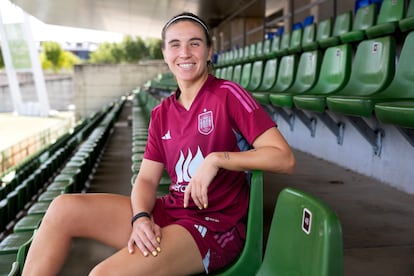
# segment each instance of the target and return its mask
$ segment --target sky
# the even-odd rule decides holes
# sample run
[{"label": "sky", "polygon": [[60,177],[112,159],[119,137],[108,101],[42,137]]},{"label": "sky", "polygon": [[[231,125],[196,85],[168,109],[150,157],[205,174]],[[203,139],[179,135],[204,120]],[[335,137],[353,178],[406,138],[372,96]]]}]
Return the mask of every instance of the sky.
[{"label": "sky", "polygon": [[[76,28],[59,26],[46,24],[35,18],[36,17],[29,16],[30,20],[30,24],[34,41],[54,41],[63,43],[64,42],[90,42],[101,43],[106,41],[109,42],[118,42],[122,40],[124,34],[110,32]],[[0,0],[0,6],[1,16],[4,24],[23,22],[23,13],[21,9],[15,5],[11,4],[9,0]]]}]

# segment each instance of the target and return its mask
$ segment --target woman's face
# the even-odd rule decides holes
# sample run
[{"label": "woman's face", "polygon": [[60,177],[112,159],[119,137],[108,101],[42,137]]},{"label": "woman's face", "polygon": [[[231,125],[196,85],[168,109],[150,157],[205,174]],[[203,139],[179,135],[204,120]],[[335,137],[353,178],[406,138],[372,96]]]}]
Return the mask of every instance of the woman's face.
[{"label": "woman's face", "polygon": [[206,39],[203,28],[198,23],[185,20],[173,24],[166,30],[165,37],[165,46],[163,50],[164,59],[175,76],[177,80],[188,81],[195,81],[207,74],[207,60],[209,60],[212,54],[212,49],[207,47]]}]

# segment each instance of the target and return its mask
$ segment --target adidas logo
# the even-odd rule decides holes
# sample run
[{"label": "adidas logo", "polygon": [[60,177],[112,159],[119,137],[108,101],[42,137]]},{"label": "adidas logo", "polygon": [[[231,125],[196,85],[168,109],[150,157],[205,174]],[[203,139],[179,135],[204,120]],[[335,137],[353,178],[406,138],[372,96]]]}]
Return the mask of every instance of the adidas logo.
[{"label": "adidas logo", "polygon": [[166,134],[163,136],[162,137],[163,140],[168,140],[173,139],[171,137],[170,130],[168,130]]},{"label": "adidas logo", "polygon": [[194,226],[200,233],[203,238],[204,238],[207,232],[207,228],[204,226],[195,224]]}]

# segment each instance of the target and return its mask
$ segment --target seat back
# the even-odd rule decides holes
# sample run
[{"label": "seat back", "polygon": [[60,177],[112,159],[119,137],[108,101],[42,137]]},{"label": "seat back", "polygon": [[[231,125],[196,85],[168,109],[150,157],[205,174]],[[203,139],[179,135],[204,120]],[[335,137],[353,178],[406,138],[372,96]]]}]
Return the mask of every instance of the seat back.
[{"label": "seat back", "polygon": [[365,30],[375,24],[376,20],[377,13],[376,12],[376,4],[371,4],[366,6],[365,6],[358,9],[355,15],[354,21],[353,23],[352,30]]},{"label": "seat back", "polygon": [[249,60],[250,56],[250,47],[251,46],[247,45],[243,48],[243,55],[242,62],[247,62]]},{"label": "seat back", "polygon": [[334,211],[325,203],[321,200],[311,195],[299,190],[291,188],[286,188],[280,192],[278,197],[265,250],[264,258],[257,275],[295,275],[318,276],[329,276],[334,275],[339,276],[343,275],[343,258],[342,231],[340,222]]},{"label": "seat back", "polygon": [[410,17],[414,17],[414,0],[410,0],[410,2],[409,2],[405,17],[406,18]]},{"label": "seat back", "polygon": [[264,53],[263,52],[263,48],[264,42],[262,41],[260,41],[256,43],[256,47],[254,48],[256,48],[255,55],[254,59],[258,59],[262,58]]},{"label": "seat back", "polygon": [[281,38],[280,36],[274,36],[272,40],[270,52],[270,55],[267,57],[273,57],[277,56],[280,50],[280,46]]},{"label": "seat back", "polygon": [[316,41],[318,41],[318,42],[326,39],[330,37],[332,33],[332,19],[331,17],[329,18],[319,22],[317,26]]},{"label": "seat back", "polygon": [[349,81],[343,89],[336,94],[340,95],[361,96],[368,96],[383,89],[388,86],[394,76],[395,66],[395,42],[394,37],[388,36],[362,41],[358,46],[356,52]]},{"label": "seat back", "polygon": [[301,51],[302,49],[302,42],[303,28],[298,28],[294,30],[293,30],[291,34],[291,37],[288,52],[291,53],[297,53]]},{"label": "seat back", "polygon": [[247,87],[245,88],[249,91],[256,91],[260,86],[262,80],[263,68],[264,61],[262,60],[257,60],[254,62],[253,63],[250,78],[250,80]]},{"label": "seat back", "polygon": [[341,14],[336,17],[332,33],[332,36],[339,36],[348,32],[351,30],[352,20],[352,13],[353,12],[349,11]]},{"label": "seat back", "polygon": [[247,229],[245,245],[238,259],[231,265],[212,274],[214,275],[226,276],[235,275],[254,275],[259,268],[262,261],[263,253],[263,175],[262,171],[253,171],[251,176],[249,205],[247,225]]},{"label": "seat back", "polygon": [[243,64],[241,73],[241,77],[240,82],[239,82],[242,87],[247,88],[250,82],[252,66],[252,63],[248,62],[250,63],[247,63]]},{"label": "seat back", "polygon": [[264,39],[263,46],[263,51],[262,49],[263,55],[261,56],[266,57],[271,53],[271,48],[272,40],[268,39],[266,39],[265,41]]},{"label": "seat back", "polygon": [[270,90],[272,92],[283,92],[289,88],[293,83],[295,78],[297,66],[297,57],[294,53],[290,55],[286,55],[281,58],[277,76],[275,84]]},{"label": "seat back", "polygon": [[237,83],[240,83],[241,80],[242,66],[241,64],[238,64],[234,66],[233,71],[232,79],[230,79]]},{"label": "seat back", "polygon": [[346,84],[349,79],[352,61],[352,50],[350,44],[344,44],[336,46],[330,47],[325,50],[323,57],[319,75],[317,82],[314,87],[307,91],[305,94],[320,95],[328,94],[333,93],[343,88]]},{"label": "seat back", "polygon": [[395,22],[400,20],[404,17],[405,13],[405,1],[401,0],[384,0],[381,5],[376,24],[380,24],[390,22]]},{"label": "seat back", "polygon": [[313,50],[317,48],[317,44],[315,40],[316,34],[316,24],[314,23],[304,27],[303,31],[302,42],[302,49],[305,51]]},{"label": "seat back", "polygon": [[260,91],[267,91],[271,89],[275,83],[276,82],[278,67],[278,60],[277,58],[273,58],[266,61],[266,62],[263,73],[262,80],[260,87],[256,90]]},{"label": "seat back", "polygon": [[296,75],[295,80],[292,86],[284,92],[296,94],[302,93],[310,89],[317,81],[321,63],[322,58],[321,57],[321,53],[318,49],[313,51],[303,52],[300,57],[299,61]]},{"label": "seat back", "polygon": [[290,46],[291,37],[291,33],[285,31],[282,35],[280,43],[280,46],[278,54],[281,55],[285,55],[287,52]]}]

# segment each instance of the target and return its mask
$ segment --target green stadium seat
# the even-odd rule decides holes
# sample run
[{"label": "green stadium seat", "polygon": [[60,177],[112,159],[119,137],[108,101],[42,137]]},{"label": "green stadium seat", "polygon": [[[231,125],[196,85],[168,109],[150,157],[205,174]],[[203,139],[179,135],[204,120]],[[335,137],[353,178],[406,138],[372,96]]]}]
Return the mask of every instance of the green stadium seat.
[{"label": "green stadium seat", "polygon": [[39,226],[43,218],[44,214],[34,214],[30,215],[26,215],[24,216],[14,225],[13,230],[15,233],[20,232],[32,231],[36,230]]},{"label": "green stadium seat", "polygon": [[50,202],[58,196],[63,193],[62,191],[54,190],[47,190],[45,191],[39,195],[38,202]]},{"label": "green stadium seat", "polygon": [[[351,30],[352,20],[352,12],[348,11],[337,16],[333,27],[332,34],[328,37],[322,38],[318,38],[318,42],[321,48],[325,48],[333,46],[340,44],[340,36],[343,34],[347,33]],[[327,24],[324,28],[328,28],[329,21],[325,23]]]},{"label": "green stadium seat", "polygon": [[245,87],[247,91],[253,91],[257,90],[260,86],[261,84],[263,71],[263,67],[264,61],[262,60],[258,60],[254,62],[253,61],[251,73],[248,85]]},{"label": "green stadium seat", "polygon": [[18,273],[11,271],[12,275],[16,275],[16,276],[21,274],[23,270],[24,265],[26,260],[27,254],[31,245],[35,232],[34,233],[31,238],[19,247],[16,258],[16,262],[13,264],[18,266],[18,268],[14,268],[14,270],[18,270],[19,271]]},{"label": "green stadium seat", "polygon": [[262,59],[264,55],[263,49],[264,43],[264,41],[257,41],[255,49],[256,47],[255,58],[252,60],[254,61],[258,59]]},{"label": "green stadium seat", "polygon": [[329,46],[326,46],[330,44],[326,43],[322,43],[331,37],[332,33],[333,25],[333,21],[332,17],[330,17],[326,19],[321,21],[317,24],[316,39],[317,43],[320,48],[325,48]]},{"label": "green stadium seat", "polygon": [[414,98],[411,99],[406,101],[394,102],[388,102],[380,103],[375,105],[375,111],[376,117],[381,123],[391,124],[405,128],[409,128],[414,129]]},{"label": "green stadium seat", "polygon": [[250,186],[250,195],[248,215],[246,239],[244,247],[238,259],[232,264],[225,268],[211,274],[213,275],[228,276],[233,275],[254,275],[258,269],[262,261],[263,251],[263,173],[260,171],[253,171]]},{"label": "green stadium seat", "polygon": [[234,66],[228,66],[226,72],[225,72],[226,74],[224,78],[224,79],[231,80],[233,79],[233,74]]},{"label": "green stadium seat", "polygon": [[284,92],[280,93],[273,93],[268,96],[272,105],[277,106],[292,108],[293,106],[293,97],[294,95],[303,93],[313,87],[317,80],[320,68],[321,60],[321,53],[318,49],[313,51],[303,52],[300,57],[297,71],[293,85],[288,89]]},{"label": "green stadium seat", "polygon": [[269,90],[272,88],[276,81],[278,68],[278,60],[277,58],[273,58],[266,61],[265,67],[263,72],[262,81],[260,86],[256,91],[252,92],[253,97],[260,103],[265,105],[270,103],[269,100]]},{"label": "green stadium seat", "polygon": [[309,194],[294,188],[285,188],[280,193],[278,197],[265,250],[263,261],[257,274],[258,276],[265,275],[295,275],[318,276],[339,276],[343,275],[343,251],[342,230],[340,221],[334,211],[323,201]]},{"label": "green stadium seat", "polygon": [[348,81],[350,74],[352,59],[352,49],[350,44],[343,44],[341,45],[327,48],[324,54],[318,80],[314,87],[302,94],[293,96],[295,106],[301,109],[309,110],[319,112],[324,112],[326,108],[326,96],[335,93],[344,87]]},{"label": "green stadium seat", "polygon": [[[363,41],[358,47],[349,82],[342,90],[335,94],[326,98],[328,108],[332,111],[347,115],[370,117],[374,109],[375,99],[380,99],[381,97],[375,98],[375,95],[380,92],[390,84],[394,76],[395,70],[395,42],[394,38],[390,36],[377,38]],[[387,92],[385,96],[394,94],[398,91],[391,90],[391,92]]]},{"label": "green stadium seat", "polygon": [[291,32],[291,36],[289,45],[288,52],[289,54],[300,53],[298,52],[302,51],[302,44],[303,28],[297,28]]},{"label": "green stadium seat", "polygon": [[410,0],[406,13],[405,17],[399,21],[399,27],[402,32],[406,32],[410,30],[414,29],[414,0]]},{"label": "green stadium seat", "polygon": [[7,199],[5,198],[1,200],[0,201],[0,233],[4,231],[5,230],[8,223],[9,223],[7,209]]},{"label": "green stadium seat", "polygon": [[354,20],[351,31],[343,34],[340,37],[342,43],[350,43],[357,42],[361,41],[366,38],[365,30],[374,25],[376,21],[377,11],[376,13],[377,7],[375,3],[360,8],[356,12]]},{"label": "green stadium seat", "polygon": [[254,61],[257,57],[256,49],[257,45],[256,43],[253,43],[249,45],[249,51],[248,60],[246,61],[250,62]]},{"label": "green stadium seat", "polygon": [[33,235],[33,231],[27,231],[23,232],[14,232],[6,236],[0,243],[0,257],[5,254],[15,253],[16,255],[21,245],[22,246],[25,242],[26,242],[31,239]]},{"label": "green stadium seat", "polygon": [[[16,261],[17,255],[17,253],[7,253],[9,254],[4,254],[0,255],[0,275],[19,275],[17,274],[13,274],[13,265]],[[18,268],[18,266],[15,266],[14,269]]]},{"label": "green stadium seat", "polygon": [[367,37],[370,38],[378,37],[387,35],[391,35],[398,30],[398,24],[400,20],[404,18],[405,12],[405,0],[384,0],[381,5],[376,24],[366,30]]},{"label": "green stadium seat", "polygon": [[289,55],[286,55],[281,58],[278,70],[278,72],[275,84],[274,83],[273,87],[268,91],[272,93],[277,93],[284,92],[289,88],[291,87],[294,81],[296,75],[297,67],[298,60],[297,55],[293,54]]},{"label": "green stadium seat", "polygon": [[240,83],[241,79],[242,69],[242,64],[238,64],[234,66],[233,75],[231,80],[232,80],[237,83]]},{"label": "green stadium seat", "polygon": [[313,24],[308,25],[303,29],[302,46],[303,51],[309,51],[314,50],[318,48],[318,44],[316,40],[316,34],[317,28],[315,23],[311,23]]},{"label": "green stadium seat", "polygon": [[280,56],[280,47],[281,37],[279,36],[274,36],[271,41],[270,50],[270,52],[264,56],[266,57],[264,58],[271,59]]},{"label": "green stadium seat", "polygon": [[267,58],[270,54],[271,50],[271,45],[272,41],[271,39],[268,39],[264,40],[263,44],[263,48],[262,53],[263,51],[262,57],[263,59]]},{"label": "green stadium seat", "polygon": [[27,213],[28,215],[39,214],[45,214],[51,202],[35,202],[34,204],[30,206]]},{"label": "green stadium seat", "polygon": [[250,82],[251,75],[252,71],[252,63],[250,62],[246,63],[245,62],[242,66],[242,69],[240,82],[239,82],[242,87],[247,88]]},{"label": "green stadium seat", "polygon": [[276,53],[277,56],[283,56],[288,54],[288,51],[290,47],[291,37],[291,33],[286,31],[282,34],[281,38],[279,50]]},{"label": "green stadium seat", "polygon": [[243,55],[241,59],[241,63],[244,63],[249,61],[250,59],[250,45],[246,45],[243,49],[242,47],[243,51]]},{"label": "green stadium seat", "polygon": [[18,194],[17,190],[14,190],[7,194],[7,209],[8,221],[10,222],[15,219],[19,211],[20,211],[18,205]]}]

